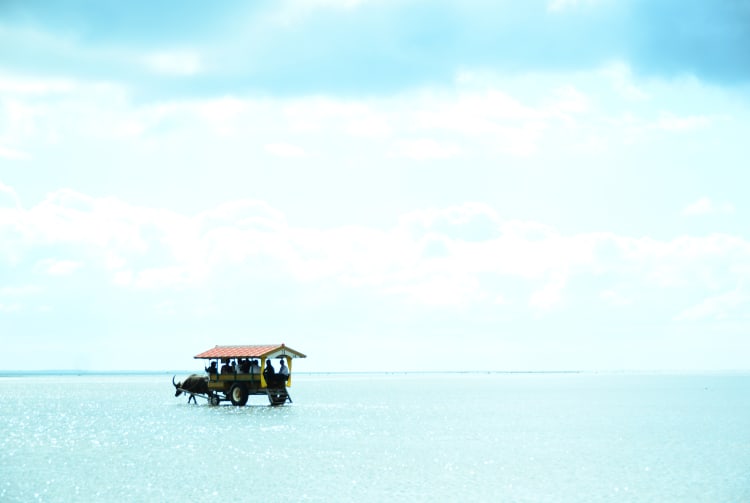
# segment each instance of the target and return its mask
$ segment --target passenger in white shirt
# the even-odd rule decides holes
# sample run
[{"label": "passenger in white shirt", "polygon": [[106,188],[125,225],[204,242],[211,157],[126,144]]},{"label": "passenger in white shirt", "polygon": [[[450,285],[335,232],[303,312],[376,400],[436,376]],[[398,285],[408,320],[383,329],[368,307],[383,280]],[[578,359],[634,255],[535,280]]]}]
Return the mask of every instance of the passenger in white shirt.
[{"label": "passenger in white shirt", "polygon": [[257,360],[253,359],[250,363],[250,373],[255,375],[260,374],[260,366]]},{"label": "passenger in white shirt", "polygon": [[289,371],[287,367],[286,368],[285,363],[283,359],[281,359],[280,362],[280,367],[278,373],[281,376],[283,376],[283,380],[286,380],[289,376]]}]

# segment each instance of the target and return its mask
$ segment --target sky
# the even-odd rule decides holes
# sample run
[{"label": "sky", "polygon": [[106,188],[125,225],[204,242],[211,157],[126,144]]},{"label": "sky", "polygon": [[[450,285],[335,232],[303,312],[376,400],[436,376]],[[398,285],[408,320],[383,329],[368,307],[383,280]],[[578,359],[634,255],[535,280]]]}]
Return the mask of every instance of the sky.
[{"label": "sky", "polygon": [[376,1],[362,0],[159,2],[5,0],[0,3],[0,370],[156,370],[201,368],[193,356],[215,345],[282,343],[309,355],[294,368],[309,372],[442,370],[743,371],[750,369],[750,203],[747,199],[750,122],[750,2],[743,0]]}]

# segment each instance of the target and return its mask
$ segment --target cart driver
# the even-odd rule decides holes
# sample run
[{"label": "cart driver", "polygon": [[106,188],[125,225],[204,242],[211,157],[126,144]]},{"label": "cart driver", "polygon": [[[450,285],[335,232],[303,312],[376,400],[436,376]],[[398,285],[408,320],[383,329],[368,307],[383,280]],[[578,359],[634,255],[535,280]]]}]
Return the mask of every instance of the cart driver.
[{"label": "cart driver", "polygon": [[218,372],[217,366],[217,362],[213,360],[209,366],[205,368],[205,371],[210,374],[217,374]]}]

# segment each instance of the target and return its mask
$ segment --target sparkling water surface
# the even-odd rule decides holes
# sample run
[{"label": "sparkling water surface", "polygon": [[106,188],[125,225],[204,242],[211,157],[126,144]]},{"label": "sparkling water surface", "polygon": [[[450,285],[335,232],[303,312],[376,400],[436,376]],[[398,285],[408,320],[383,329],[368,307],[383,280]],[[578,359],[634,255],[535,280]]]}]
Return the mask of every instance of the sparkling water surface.
[{"label": "sparkling water surface", "polygon": [[45,375],[0,377],[0,502],[59,501],[190,502],[229,501],[423,501],[580,502],[584,501],[723,502],[750,502],[750,375],[480,374],[450,374],[298,374],[290,391],[294,404],[274,408],[262,397],[252,397],[247,407],[194,405],[175,397],[170,375]]}]

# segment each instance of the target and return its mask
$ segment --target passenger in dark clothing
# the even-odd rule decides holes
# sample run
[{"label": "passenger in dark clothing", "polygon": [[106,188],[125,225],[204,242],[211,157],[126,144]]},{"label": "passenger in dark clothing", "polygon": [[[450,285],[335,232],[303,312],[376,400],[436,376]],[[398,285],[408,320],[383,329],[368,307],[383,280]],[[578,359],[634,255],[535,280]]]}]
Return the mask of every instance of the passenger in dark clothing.
[{"label": "passenger in dark clothing", "polygon": [[217,362],[213,360],[209,366],[205,368],[205,371],[210,374],[217,374],[218,372],[217,366]]},{"label": "passenger in dark clothing", "polygon": [[264,372],[264,376],[268,377],[271,376],[271,377],[275,375],[275,371],[271,363],[271,359],[267,359],[265,368]]},{"label": "passenger in dark clothing", "polygon": [[229,360],[227,360],[221,368],[221,374],[230,374],[234,373],[234,369]]},{"label": "passenger in dark clothing", "polygon": [[266,382],[270,385],[277,387],[284,387],[286,382],[289,377],[289,371],[285,364],[284,360],[280,360],[280,367],[278,371],[274,371],[272,366],[270,360],[267,360],[267,369],[271,369],[270,372],[266,370],[265,376]]},{"label": "passenger in dark clothing", "polygon": [[248,359],[244,359],[240,361],[240,372],[245,373],[249,373],[250,367],[250,362]]}]

